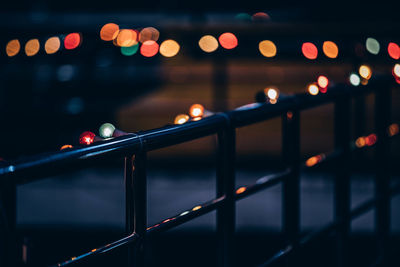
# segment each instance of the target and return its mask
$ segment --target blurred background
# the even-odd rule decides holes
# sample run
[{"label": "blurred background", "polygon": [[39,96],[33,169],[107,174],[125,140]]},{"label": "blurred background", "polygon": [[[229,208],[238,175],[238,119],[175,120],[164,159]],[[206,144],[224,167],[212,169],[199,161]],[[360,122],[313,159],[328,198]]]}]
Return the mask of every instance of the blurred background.
[{"label": "blurred background", "polygon": [[[382,2],[369,5],[328,3],[288,6],[283,3],[260,4],[255,1],[236,2],[226,1],[124,1],[65,1],[8,1],[2,4],[0,16],[0,158],[6,161],[59,150],[65,143],[79,148],[79,135],[85,131],[97,132],[106,121],[127,132],[142,131],[174,123],[175,116],[189,111],[191,105],[197,103],[214,112],[225,111],[254,102],[256,93],[274,87],[281,95],[307,92],[308,86],[322,76],[328,77],[329,85],[347,83],[357,86],[367,83],[371,76],[391,73],[400,56],[400,19],[396,5]],[[18,219],[21,237],[28,248],[27,264],[38,266],[53,264],[123,236],[124,224],[123,159],[116,159],[101,167],[88,169],[21,186],[18,190]],[[215,135],[202,139],[149,153],[148,209],[149,226],[215,196]],[[281,233],[281,185],[239,202],[237,208],[238,266],[254,266],[285,245]],[[178,260],[195,259],[192,266],[212,266],[215,261],[215,214],[211,213],[158,237],[151,242],[148,258],[151,266],[185,266]],[[237,130],[237,186],[245,185],[284,166],[281,159],[281,123],[279,118]],[[333,193],[332,172],[335,166],[328,166],[317,172],[306,173],[302,176],[301,193],[302,231],[309,231],[333,220]],[[333,150],[333,105],[330,104],[301,113],[301,147],[304,158]],[[354,264],[360,266],[372,259],[375,252],[373,237],[373,211],[353,222]],[[373,195],[373,165],[369,151],[353,157],[355,174],[352,178],[352,206]],[[373,95],[354,100],[353,139],[372,133],[374,128]],[[334,266],[333,240],[322,240],[316,247],[322,244],[327,248],[317,257],[307,257],[314,247],[305,249],[303,261],[311,266]],[[119,266],[124,253],[122,249],[108,255],[83,262],[80,266]],[[392,202],[392,226],[394,245],[400,234],[399,197]],[[400,92],[394,89],[392,97],[392,122],[400,121]],[[393,165],[399,160],[399,141],[392,143]],[[393,169],[393,180],[398,181],[398,170]],[[370,71],[364,75],[360,70],[362,64]]]}]

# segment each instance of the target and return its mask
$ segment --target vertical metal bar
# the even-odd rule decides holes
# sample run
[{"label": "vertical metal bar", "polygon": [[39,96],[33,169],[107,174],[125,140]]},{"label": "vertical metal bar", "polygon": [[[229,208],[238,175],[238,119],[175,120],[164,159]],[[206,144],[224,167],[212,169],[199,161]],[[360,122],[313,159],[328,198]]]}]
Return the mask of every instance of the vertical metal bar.
[{"label": "vertical metal bar", "polygon": [[391,89],[389,83],[384,83],[379,85],[375,92],[375,123],[377,138],[378,141],[375,152],[376,171],[375,184],[375,196],[377,201],[376,205],[375,220],[375,230],[377,235],[378,251],[378,260],[384,267],[386,265],[388,246],[388,242],[390,231],[390,180],[389,168],[390,152],[389,139],[387,134],[387,130],[391,119]]},{"label": "vertical metal bar", "polygon": [[289,111],[284,115],[282,117],[282,151],[283,159],[287,166],[291,168],[291,173],[283,182],[282,200],[283,204],[283,229],[287,243],[297,246],[299,237],[300,229],[300,164],[300,116],[299,111],[295,110],[296,111]]},{"label": "vertical metal bar", "polygon": [[235,135],[235,129],[229,127],[218,133],[217,169],[217,197],[225,196],[225,200],[224,205],[217,209],[217,228],[218,250],[218,266],[223,267],[229,267],[234,266],[234,243],[235,221],[235,201],[234,197],[235,191]]},{"label": "vertical metal bar", "polygon": [[130,267],[138,267],[145,266],[145,247],[146,239],[147,217],[147,198],[146,165],[146,152],[141,152],[134,156],[128,157],[125,158],[125,175],[126,197],[126,230],[127,234],[135,233],[138,234],[140,241],[136,244],[133,245],[128,248],[128,261],[127,265]]},{"label": "vertical metal bar", "polygon": [[335,150],[342,151],[342,156],[337,161],[335,170],[334,191],[334,217],[336,221],[340,223],[338,229],[336,244],[336,266],[347,266],[348,262],[348,237],[350,229],[350,167],[351,153],[350,149],[351,133],[351,97],[344,97],[335,101],[334,112],[334,138]]}]

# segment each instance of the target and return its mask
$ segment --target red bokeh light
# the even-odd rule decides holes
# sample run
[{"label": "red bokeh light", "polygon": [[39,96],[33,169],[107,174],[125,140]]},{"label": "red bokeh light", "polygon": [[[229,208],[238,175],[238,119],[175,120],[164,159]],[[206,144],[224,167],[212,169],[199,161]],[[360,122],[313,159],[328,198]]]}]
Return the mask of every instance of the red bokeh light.
[{"label": "red bokeh light", "polygon": [[77,48],[81,43],[81,35],[78,33],[71,33],[67,35],[64,40],[64,45],[65,49],[70,50]]},{"label": "red bokeh light", "polygon": [[219,36],[219,42],[222,47],[226,49],[231,49],[235,48],[238,44],[238,40],[236,36],[232,33],[226,32],[228,33],[224,33]]},{"label": "red bokeh light", "polygon": [[390,44],[389,42],[388,49],[388,53],[391,58],[396,59],[396,60],[400,58],[400,47],[395,43],[391,42]]},{"label": "red bokeh light", "polygon": [[371,146],[375,144],[377,142],[377,138],[376,134],[371,134],[366,137],[365,138],[365,142],[367,146]]},{"label": "red bokeh light", "polygon": [[312,43],[308,42],[304,43],[303,42],[302,48],[302,52],[305,57],[312,60],[317,58],[318,54],[318,50],[316,46]]},{"label": "red bokeh light", "polygon": [[158,52],[159,48],[159,44],[156,42],[152,40],[148,40],[143,43],[140,49],[140,53],[144,56],[147,57],[151,57],[155,56]]},{"label": "red bokeh light", "polygon": [[86,131],[82,133],[79,138],[79,143],[83,145],[89,145],[93,143],[94,141],[95,135],[94,133],[89,131]]}]

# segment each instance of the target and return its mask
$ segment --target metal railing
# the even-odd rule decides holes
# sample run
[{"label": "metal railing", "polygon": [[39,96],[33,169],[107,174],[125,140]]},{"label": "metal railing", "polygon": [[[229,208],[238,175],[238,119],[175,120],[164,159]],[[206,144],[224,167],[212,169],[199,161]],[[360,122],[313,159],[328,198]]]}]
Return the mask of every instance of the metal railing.
[{"label": "metal railing", "polygon": [[[145,265],[146,241],[148,237],[175,227],[212,211],[216,210],[216,217],[218,248],[218,266],[234,266],[235,202],[279,183],[283,183],[283,230],[288,245],[260,266],[269,266],[284,259],[290,264],[300,248],[318,237],[334,232],[336,233],[338,266],[345,266],[348,261],[349,232],[351,220],[375,207],[375,229],[378,239],[379,257],[376,263],[385,263],[390,226],[390,195],[400,192],[400,187],[391,188],[388,170],[390,137],[387,132],[391,114],[391,89],[394,85],[393,78],[387,76],[370,80],[367,86],[336,85],[330,88],[327,93],[314,96],[306,94],[299,94],[281,97],[276,104],[254,104],[224,113],[220,113],[181,125],[170,125],[157,129],[130,134],[110,140],[97,142],[89,146],[42,155],[0,166],[1,197],[3,222],[2,227],[7,230],[6,246],[3,250],[3,262],[8,266],[16,266],[18,246],[15,241],[16,227],[16,186],[22,184],[60,173],[96,165],[101,161],[118,158],[125,158],[126,228],[126,237],[55,265],[66,266],[86,258],[104,253],[124,245],[130,249],[127,258],[128,266],[140,267]],[[200,204],[151,226],[147,224],[146,154],[150,151],[211,135],[217,135],[217,165],[216,170],[217,190],[215,199]],[[283,158],[286,165],[286,169],[259,179],[254,184],[239,188],[235,188],[235,132],[237,128],[268,120],[278,116],[282,118],[282,140]],[[351,153],[357,149],[351,137],[351,102],[353,97],[369,94],[375,94],[375,127],[377,140],[374,161],[376,165],[375,196],[354,209],[350,209],[350,165]],[[302,170],[317,166],[327,161],[335,161],[334,221],[324,227],[304,236],[300,232],[300,174]],[[300,152],[300,113],[304,110],[322,105],[327,103],[334,103],[334,128],[335,148],[333,152],[320,158],[311,166],[302,162]]]}]

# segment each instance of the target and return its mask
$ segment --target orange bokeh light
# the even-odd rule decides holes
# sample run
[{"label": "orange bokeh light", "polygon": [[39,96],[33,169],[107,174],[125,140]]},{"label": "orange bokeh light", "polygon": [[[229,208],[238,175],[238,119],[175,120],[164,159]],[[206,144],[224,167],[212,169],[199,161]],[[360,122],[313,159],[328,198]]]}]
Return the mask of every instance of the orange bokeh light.
[{"label": "orange bokeh light", "polygon": [[14,39],[14,40],[9,41],[6,46],[6,52],[7,56],[12,57],[18,54],[20,50],[21,46],[19,41],[18,39]]},{"label": "orange bokeh light", "polygon": [[53,54],[57,52],[60,48],[61,45],[60,40],[59,38],[55,36],[48,39],[45,43],[45,50],[47,54]]},{"label": "orange bokeh light", "polygon": [[309,42],[305,42],[307,43],[303,43],[302,48],[302,52],[305,57],[312,60],[317,58],[318,54],[318,50],[316,46],[313,43]]},{"label": "orange bokeh light", "polygon": [[117,24],[113,23],[107,23],[101,28],[100,33],[100,38],[105,41],[111,41],[115,39],[118,35],[119,30],[119,26]]},{"label": "orange bokeh light", "polygon": [[40,44],[38,39],[30,39],[25,45],[25,52],[27,56],[33,56],[37,54],[40,48]]},{"label": "orange bokeh light", "polygon": [[190,116],[193,117],[199,117],[203,116],[204,112],[204,107],[200,104],[194,104],[190,107],[189,112]]},{"label": "orange bokeh light", "polygon": [[238,42],[237,38],[233,33],[227,32],[222,34],[219,37],[219,42],[222,47],[226,49],[232,49],[238,46]]},{"label": "orange bokeh light", "polygon": [[71,33],[67,35],[64,40],[64,45],[65,49],[70,50],[77,48],[81,43],[82,39],[80,34],[78,33]]},{"label": "orange bokeh light", "polygon": [[219,47],[218,42],[216,38],[214,36],[210,35],[205,35],[200,39],[198,43],[200,48],[205,52],[210,53],[214,51]]},{"label": "orange bokeh light", "polygon": [[319,90],[318,86],[314,83],[313,83],[309,85],[308,88],[308,93],[312,95],[317,95],[319,92]]},{"label": "orange bokeh light", "polygon": [[236,190],[236,194],[240,194],[246,191],[246,187],[241,187]]},{"label": "orange bokeh light", "polygon": [[140,52],[143,56],[148,57],[152,57],[156,55],[158,53],[159,47],[158,43],[152,40],[148,40],[150,41],[145,41],[142,45],[140,49]]},{"label": "orange bokeh light", "polygon": [[358,148],[364,147],[366,144],[366,142],[365,137],[360,137],[356,139],[355,144]]},{"label": "orange bokeh light", "polygon": [[396,60],[400,58],[400,47],[395,43],[391,42],[390,44],[389,42],[388,49],[388,53],[391,58],[396,59]]},{"label": "orange bokeh light", "polygon": [[137,44],[137,32],[131,29],[123,29],[119,31],[117,36],[116,39],[116,44],[121,47],[130,47],[136,44]]},{"label": "orange bokeh light", "polygon": [[330,58],[336,58],[338,55],[339,51],[338,47],[335,42],[329,41],[325,41],[323,44],[323,51],[326,56]]},{"label": "orange bokeh light", "polygon": [[71,145],[64,145],[59,149],[61,150],[73,148],[73,146]]},{"label": "orange bokeh light", "polygon": [[389,136],[393,136],[398,134],[399,132],[399,125],[396,123],[394,123],[390,125],[388,129]]},{"label": "orange bokeh light", "polygon": [[185,114],[180,114],[175,117],[174,124],[183,124],[185,123],[189,120],[189,116]]}]

